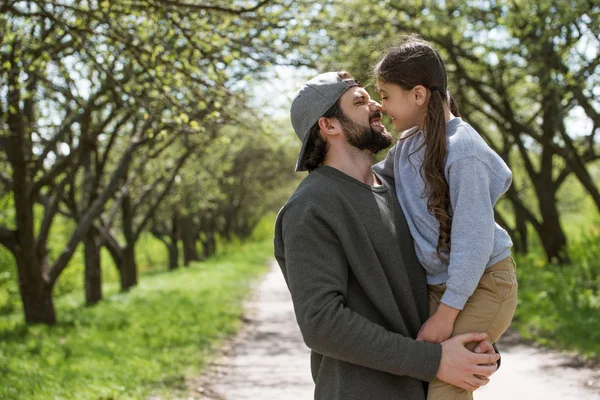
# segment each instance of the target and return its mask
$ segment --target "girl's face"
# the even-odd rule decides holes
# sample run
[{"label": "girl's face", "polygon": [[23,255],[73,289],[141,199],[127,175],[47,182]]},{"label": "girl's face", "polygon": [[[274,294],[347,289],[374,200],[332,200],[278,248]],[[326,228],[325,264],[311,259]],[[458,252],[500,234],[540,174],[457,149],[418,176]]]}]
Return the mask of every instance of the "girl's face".
[{"label": "girl's face", "polygon": [[410,90],[406,90],[396,84],[388,82],[384,83],[378,79],[377,87],[381,97],[382,112],[386,113],[390,116],[395,129],[399,132],[401,132],[416,126],[422,127],[426,113],[426,92],[422,93],[425,87],[417,86]]}]

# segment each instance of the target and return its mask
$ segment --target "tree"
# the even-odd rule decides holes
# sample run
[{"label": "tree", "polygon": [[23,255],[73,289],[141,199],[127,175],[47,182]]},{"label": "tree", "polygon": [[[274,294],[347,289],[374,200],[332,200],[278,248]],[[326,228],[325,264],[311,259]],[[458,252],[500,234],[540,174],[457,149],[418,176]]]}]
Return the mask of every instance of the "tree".
[{"label": "tree", "polygon": [[[8,7],[9,14],[2,13],[4,31],[2,35],[2,86],[5,97],[1,111],[3,124],[0,133],[0,146],[10,166],[10,173],[3,176],[5,184],[12,190],[16,214],[14,227],[0,226],[0,242],[14,254],[18,269],[20,291],[27,322],[55,323],[55,314],[51,294],[53,286],[67,264],[79,242],[117,186],[121,176],[135,149],[145,141],[142,134],[134,136],[116,167],[114,175],[81,218],[62,254],[53,262],[48,259],[47,242],[50,229],[59,207],[61,197],[68,182],[85,160],[90,151],[96,131],[87,128],[92,117],[105,107],[118,82],[101,76],[86,96],[72,95],[77,89],[65,65],[75,46],[83,46],[87,38],[68,34],[59,23],[54,23],[41,12]],[[43,218],[35,230],[34,205],[38,201],[44,205]],[[112,116],[104,116],[100,125],[109,123]],[[37,24],[39,18],[43,23]]]},{"label": "tree", "polygon": [[[144,4],[124,0],[79,2],[38,0],[34,1],[5,1],[0,6],[0,86],[1,90],[0,163],[8,166],[0,175],[3,188],[10,190],[14,198],[15,224],[0,226],[0,242],[15,255],[26,321],[53,324],[56,320],[51,294],[53,286],[71,258],[78,244],[83,241],[86,247],[87,281],[91,287],[88,302],[98,301],[98,236],[90,231],[108,203],[114,201],[122,211],[122,221],[130,220],[131,194],[118,188],[125,182],[130,182],[131,164],[143,149],[150,151],[161,135],[181,129],[201,133],[203,124],[221,119],[225,103],[236,96],[231,87],[242,76],[258,72],[288,50],[287,32],[297,32],[300,28],[289,29],[285,24],[299,8],[289,2],[262,1],[250,7],[226,4],[207,6],[171,1],[167,4],[151,1]],[[58,212],[71,214],[77,222],[67,246],[57,260],[49,260],[47,248],[48,234]],[[126,247],[121,273],[123,287],[127,288],[136,283],[135,267],[131,268],[132,249]],[[44,211],[41,221],[35,221],[34,206],[43,203]],[[142,222],[129,238],[134,241],[146,224]],[[172,152],[175,167],[184,161],[181,154]],[[169,182],[161,181],[158,200]],[[71,201],[67,211],[60,203]]]},{"label": "tree", "polygon": [[219,128],[216,141],[202,153],[193,155],[188,165],[180,171],[179,179],[170,198],[155,215],[152,232],[161,239],[170,250],[171,260],[175,260],[176,233],[182,242],[184,266],[201,258],[197,251],[197,241],[201,242],[204,258],[216,253],[217,237],[227,239],[248,237],[264,213],[278,210],[297,177],[290,166],[294,164],[296,151],[275,134],[276,128],[263,126],[249,117],[242,114],[242,118]]},{"label": "tree", "polygon": [[[390,45],[401,33],[416,33],[432,43],[444,58],[449,74],[450,86],[466,117],[511,165],[522,161],[526,174],[525,181],[517,181],[507,195],[514,206],[516,222],[509,230],[520,235],[519,243],[526,247],[525,223],[531,224],[538,234],[549,259],[568,260],[565,235],[561,226],[556,201],[556,192],[567,177],[573,173],[590,194],[600,211],[599,189],[585,166],[598,160],[598,113],[593,92],[599,79],[597,51],[600,47],[599,22],[600,8],[590,2],[547,1],[528,3],[512,1],[476,2],[449,1],[424,4],[419,1],[384,1],[366,4],[356,2],[344,3],[344,7],[353,7],[354,13],[344,13],[336,5],[332,6],[327,32],[333,40],[335,50],[322,60],[325,69],[342,65],[363,79],[380,54],[378,50]],[[569,113],[578,107],[594,123],[590,132],[569,132],[565,123]],[[533,187],[536,204],[530,205],[523,202],[520,189],[529,186]],[[506,224],[509,220],[498,214]]]}]

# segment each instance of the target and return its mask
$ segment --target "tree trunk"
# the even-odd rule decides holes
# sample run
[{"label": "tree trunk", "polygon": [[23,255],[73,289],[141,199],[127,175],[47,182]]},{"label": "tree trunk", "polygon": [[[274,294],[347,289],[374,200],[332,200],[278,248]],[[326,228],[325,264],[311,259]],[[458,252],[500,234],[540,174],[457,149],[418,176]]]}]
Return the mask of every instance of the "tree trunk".
[{"label": "tree trunk", "polygon": [[514,207],[516,231],[518,235],[515,239],[518,243],[517,249],[519,254],[526,254],[529,252],[528,243],[528,236],[526,219],[521,209],[517,207]]},{"label": "tree trunk", "polygon": [[[43,263],[47,261],[45,257],[40,257],[36,249],[40,248],[36,243],[34,224],[35,218],[33,206],[34,202],[30,195],[32,183],[30,179],[28,165],[31,161],[32,150],[31,145],[26,139],[28,135],[24,118],[21,113],[9,112],[6,121],[10,131],[10,136],[0,138],[7,149],[6,153],[12,168],[12,189],[15,208],[15,217],[16,229],[14,233],[14,242],[11,251],[15,257],[18,272],[19,286],[26,323],[43,323],[51,325],[56,323],[56,316],[52,298],[52,288],[48,274],[48,266]],[[20,96],[18,83],[19,70],[14,68],[8,70],[8,93],[9,105],[16,110],[20,109]]]},{"label": "tree trunk", "polygon": [[120,245],[113,235],[107,232],[102,242],[108,250],[119,272],[122,291],[126,291],[137,284],[137,266],[135,260],[135,255],[134,250],[135,242],[124,247]]},{"label": "tree trunk", "polygon": [[[18,272],[19,288],[23,306],[26,323],[41,323],[51,325],[56,324],[56,316],[52,296],[52,286],[49,275],[49,268],[47,264],[46,250],[45,246],[36,246],[33,203],[28,196],[28,188],[30,184],[27,178],[26,164],[21,151],[15,151],[14,157],[18,161],[13,163],[14,172],[13,191],[15,205],[17,229],[15,233],[15,244],[12,250],[15,257]],[[42,249],[42,252],[36,250]]]},{"label": "tree trunk", "polygon": [[177,207],[171,215],[171,223],[170,242],[168,246],[169,254],[169,270],[173,270],[178,268],[179,264],[179,250],[178,246],[179,240],[179,223],[180,217]]},{"label": "tree trunk", "polygon": [[186,235],[182,235],[183,246],[184,258],[184,265],[188,267],[191,262],[198,261],[200,258],[196,246],[196,241],[193,239],[186,238]]},{"label": "tree trunk", "polygon": [[559,217],[554,196],[548,195],[538,195],[538,200],[540,203],[540,209],[542,217],[542,225],[538,233],[549,262],[556,260],[561,263],[569,263],[570,259],[567,250],[567,244],[566,237],[562,228]]},{"label": "tree trunk", "polygon": [[94,229],[90,229],[83,239],[85,258],[85,285],[86,305],[93,305],[102,300],[102,291],[100,249],[101,249],[100,240],[97,233]]},{"label": "tree trunk", "polygon": [[[561,263],[568,263],[569,259],[566,238],[560,223],[556,200],[556,194],[558,186],[553,176],[554,165],[553,161],[554,153],[551,144],[554,137],[560,131],[565,113],[561,103],[561,99],[559,91],[555,84],[549,68],[540,76],[540,83],[542,90],[542,99],[543,121],[541,126],[543,134],[543,138],[540,169],[538,179],[533,182],[537,193],[542,223],[540,234],[540,238],[547,255],[548,261],[556,260]],[[541,48],[541,55],[546,56],[553,53],[553,45],[552,41],[546,41]]]},{"label": "tree trunk", "polygon": [[513,242],[513,251],[517,253],[521,253],[520,247],[520,243],[517,239],[519,235],[517,230],[510,227],[505,218],[496,210],[494,210],[495,219],[497,224],[507,231],[509,235]]},{"label": "tree trunk", "polygon": [[568,263],[569,259],[566,238],[561,225],[555,196],[558,188],[552,176],[552,154],[545,146],[541,156],[541,163],[542,167],[537,181],[534,182],[542,222],[537,229],[541,241],[549,262],[556,260],[560,263]]},{"label": "tree trunk", "polygon": [[566,239],[563,232],[559,232],[551,228],[549,229],[545,227],[543,231],[539,233],[542,244],[547,255],[548,262],[552,262],[554,259],[560,263],[569,263],[570,259],[568,255],[565,250],[566,248]]},{"label": "tree trunk", "polygon": [[52,296],[52,288],[47,284],[42,284],[42,285],[27,287],[23,288],[21,292],[22,296],[25,317],[25,321],[29,324],[41,323],[49,325],[54,325],[56,322],[56,316]]},{"label": "tree trunk", "polygon": [[169,270],[174,270],[178,268],[179,264],[178,258],[179,258],[178,244],[177,240],[173,241],[170,241],[172,242],[168,245],[169,255]]},{"label": "tree trunk", "polygon": [[173,234],[173,230],[169,235],[169,236],[161,234],[162,233],[154,228],[151,232],[154,236],[156,238],[162,242],[167,248],[169,256],[169,270],[174,270],[178,268],[179,264],[178,258],[179,258],[178,240],[176,235]]},{"label": "tree trunk", "polygon": [[135,255],[133,246],[128,245],[123,249],[123,253],[122,262],[120,270],[121,286],[121,291],[126,291],[137,284],[137,267],[135,261]]},{"label": "tree trunk", "polygon": [[133,229],[133,215],[130,194],[125,194],[121,203],[122,214],[123,232],[127,244],[122,250],[122,263],[120,268],[121,288],[122,291],[126,291],[137,284],[137,267],[135,261],[135,244],[136,238]]},{"label": "tree trunk", "polygon": [[181,228],[181,237],[183,245],[184,265],[187,266],[192,262],[200,260],[196,245],[197,237],[197,231],[194,225],[193,221],[182,219],[180,226]]},{"label": "tree trunk", "polygon": [[157,231],[153,231],[152,234],[166,246],[168,251],[169,257],[169,267],[168,265],[169,270],[174,270],[178,268],[179,264],[179,255],[178,242],[177,237],[173,237],[171,234],[169,238],[162,235]]},{"label": "tree trunk", "polygon": [[212,256],[216,253],[216,243],[215,236],[214,232],[210,232],[205,234],[205,238],[202,242],[203,246],[203,254],[205,258],[208,258]]},{"label": "tree trunk", "polygon": [[30,271],[42,271],[47,268],[32,254],[18,249],[16,256],[18,271],[20,293],[22,300],[25,318],[25,322],[29,324],[41,323],[51,325],[56,324],[56,316],[52,296],[52,285],[44,279],[42,274],[31,274]]},{"label": "tree trunk", "polygon": [[[106,237],[102,238],[102,245],[106,247],[109,252],[117,270],[120,271],[121,267],[123,263],[123,251],[119,244],[113,236],[109,233],[107,233]],[[96,232],[100,232],[96,230]]]}]

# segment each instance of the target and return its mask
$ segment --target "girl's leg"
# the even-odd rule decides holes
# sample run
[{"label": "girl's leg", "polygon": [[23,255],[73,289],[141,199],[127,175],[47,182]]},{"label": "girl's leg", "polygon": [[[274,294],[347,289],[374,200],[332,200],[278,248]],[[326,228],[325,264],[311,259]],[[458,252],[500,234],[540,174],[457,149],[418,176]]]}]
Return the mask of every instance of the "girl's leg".
[{"label": "girl's leg", "polygon": [[[453,336],[464,333],[473,332],[487,332],[488,340],[494,344],[508,328],[512,320],[517,303],[517,292],[518,286],[516,278],[515,264],[513,258],[509,257],[488,268],[483,275],[478,286],[457,318],[454,325]],[[464,390],[439,380],[435,378],[429,385],[428,400],[469,400],[473,398],[472,392]],[[429,286],[430,312],[435,312],[445,289],[445,285]],[[468,349],[473,350],[477,343],[473,342],[466,345]]]}]

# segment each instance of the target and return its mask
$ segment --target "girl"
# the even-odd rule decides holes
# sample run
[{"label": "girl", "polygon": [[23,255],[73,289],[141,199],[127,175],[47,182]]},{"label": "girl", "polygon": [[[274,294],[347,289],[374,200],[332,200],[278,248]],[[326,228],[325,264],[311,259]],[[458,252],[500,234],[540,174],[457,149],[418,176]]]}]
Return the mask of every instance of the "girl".
[{"label": "girl", "polygon": [[[517,286],[514,261],[511,256],[512,241],[506,231],[495,223],[493,208],[497,200],[510,186],[513,177],[510,169],[469,124],[462,120],[447,94],[447,77],[443,61],[428,43],[414,37],[406,37],[398,47],[391,49],[375,67],[377,86],[382,98],[382,111],[388,113],[395,127],[401,134],[398,142],[389,152],[385,160],[375,166],[377,172],[394,178],[397,196],[406,216],[415,245],[417,257],[426,271],[430,304],[430,317],[422,327],[416,339],[439,343],[457,334],[475,331],[487,333],[489,342],[496,342],[510,325],[517,303]],[[472,393],[435,379],[429,386],[428,399],[473,399]],[[476,344],[472,343],[467,346],[472,350]]]}]

